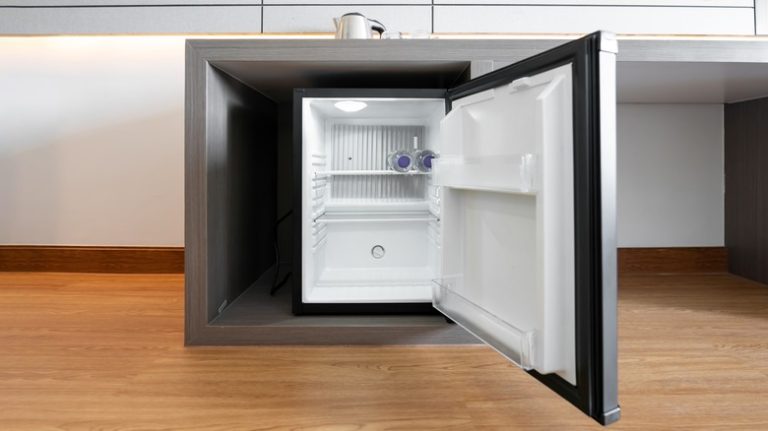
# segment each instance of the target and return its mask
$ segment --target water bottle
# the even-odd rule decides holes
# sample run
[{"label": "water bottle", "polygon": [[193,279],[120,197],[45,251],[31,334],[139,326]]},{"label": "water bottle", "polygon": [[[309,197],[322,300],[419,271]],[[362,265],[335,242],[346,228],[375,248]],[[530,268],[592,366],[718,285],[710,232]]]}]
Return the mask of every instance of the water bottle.
[{"label": "water bottle", "polygon": [[433,160],[438,157],[433,151],[429,150],[421,150],[416,153],[415,160],[417,169],[422,172],[431,172]]},{"label": "water bottle", "polygon": [[400,150],[394,152],[389,155],[388,160],[391,169],[398,172],[407,172],[411,170],[413,166],[413,157],[408,151],[404,150]]},{"label": "water bottle", "polygon": [[416,169],[422,172],[431,172],[432,168],[432,162],[437,156],[433,151],[426,149],[422,150],[418,150],[418,138],[414,136],[413,140],[414,152],[414,162]]}]

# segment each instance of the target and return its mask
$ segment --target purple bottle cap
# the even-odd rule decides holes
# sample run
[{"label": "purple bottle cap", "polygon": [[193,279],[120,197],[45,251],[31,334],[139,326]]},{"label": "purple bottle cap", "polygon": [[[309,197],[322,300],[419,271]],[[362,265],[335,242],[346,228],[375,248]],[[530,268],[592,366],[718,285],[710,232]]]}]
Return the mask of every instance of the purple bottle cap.
[{"label": "purple bottle cap", "polygon": [[409,167],[411,163],[410,157],[406,155],[399,155],[397,159],[397,164],[399,167],[404,169]]},{"label": "purple bottle cap", "polygon": [[434,158],[434,156],[432,155],[427,155],[429,156],[424,157],[422,162],[425,167],[429,169],[433,168],[432,167],[432,162]]}]

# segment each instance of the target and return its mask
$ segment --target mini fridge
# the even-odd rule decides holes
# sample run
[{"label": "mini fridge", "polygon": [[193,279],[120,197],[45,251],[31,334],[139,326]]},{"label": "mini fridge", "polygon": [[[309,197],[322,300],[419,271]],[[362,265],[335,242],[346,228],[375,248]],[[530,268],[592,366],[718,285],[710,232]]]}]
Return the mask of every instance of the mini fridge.
[{"label": "mini fridge", "polygon": [[298,88],[294,94],[295,232],[293,309],[296,314],[327,313],[405,313],[438,310],[604,424],[618,419],[616,395],[615,94],[616,39],[607,33],[594,33],[451,88],[436,89],[348,88]]}]

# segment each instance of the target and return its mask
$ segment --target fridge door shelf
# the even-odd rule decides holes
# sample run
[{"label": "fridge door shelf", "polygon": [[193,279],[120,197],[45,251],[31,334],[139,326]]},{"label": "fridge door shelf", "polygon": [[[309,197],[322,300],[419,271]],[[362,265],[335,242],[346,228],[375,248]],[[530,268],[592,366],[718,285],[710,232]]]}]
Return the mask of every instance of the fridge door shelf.
[{"label": "fridge door shelf", "polygon": [[534,195],[538,193],[537,168],[537,155],[530,153],[522,154],[467,157],[455,155],[446,155],[435,161],[433,180],[433,185],[462,189],[496,191]]},{"label": "fridge door shelf", "polygon": [[527,370],[534,369],[534,331],[527,331],[516,327],[498,317],[456,292],[453,288],[455,284],[463,282],[461,275],[444,277],[433,281],[433,305],[441,312],[452,317],[471,316],[471,318],[455,319],[456,323],[492,347],[519,367]]}]

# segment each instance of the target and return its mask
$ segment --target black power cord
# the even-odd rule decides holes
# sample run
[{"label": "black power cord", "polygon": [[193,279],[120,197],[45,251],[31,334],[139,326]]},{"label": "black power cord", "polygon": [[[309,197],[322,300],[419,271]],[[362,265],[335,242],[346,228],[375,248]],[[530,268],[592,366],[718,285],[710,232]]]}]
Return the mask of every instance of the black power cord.
[{"label": "black power cord", "polygon": [[[274,296],[279,289],[288,281],[292,274],[290,271],[278,282],[279,275],[280,271],[280,253],[278,243],[276,238],[273,244],[274,246],[276,262],[276,266],[274,275],[270,291],[270,296]],[[293,210],[289,210],[289,211],[277,220],[275,224],[275,229],[276,231],[280,224],[290,216],[293,212]]]}]

